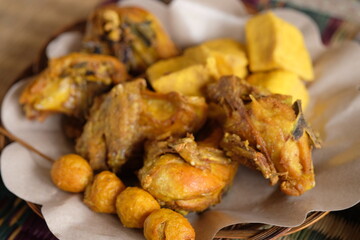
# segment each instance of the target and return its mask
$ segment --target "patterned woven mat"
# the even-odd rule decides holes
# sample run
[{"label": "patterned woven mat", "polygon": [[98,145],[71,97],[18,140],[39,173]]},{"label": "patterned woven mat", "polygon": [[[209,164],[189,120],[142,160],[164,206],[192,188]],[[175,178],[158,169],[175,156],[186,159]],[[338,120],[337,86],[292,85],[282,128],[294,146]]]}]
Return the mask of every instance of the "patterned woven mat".
[{"label": "patterned woven mat", "polygon": [[25,201],[18,198],[8,191],[5,187],[1,178],[0,179],[0,240],[10,239],[23,240],[27,239],[36,240],[48,240],[57,239],[49,230],[45,222],[29,208]]},{"label": "patterned woven mat", "polygon": [[[27,206],[26,202],[18,198],[8,191],[5,187],[0,176],[0,240],[7,239],[14,239],[19,240],[23,239],[40,240],[48,240],[57,239],[49,230],[46,225],[45,221],[38,216]],[[311,17],[317,24],[321,32],[323,42],[327,45],[335,44],[343,41],[347,39],[353,39],[360,42],[360,24],[356,21],[345,20],[339,16],[333,17],[322,4],[326,4],[327,0],[318,0],[323,9],[311,9],[298,4],[299,1],[261,0],[242,0],[249,12],[253,13],[257,11],[274,7],[282,7],[291,8],[302,11]],[[322,219],[308,228],[293,234],[280,238],[282,240],[304,240],[308,239],[351,240],[360,239],[360,203],[351,208],[343,211],[332,212]],[[360,0],[347,0],[346,2],[355,2],[355,6],[359,6],[359,8],[354,10],[360,12]]]},{"label": "patterned woven mat", "polygon": [[[302,12],[308,15],[318,25],[324,44],[329,45],[340,43],[345,40],[355,40],[360,42],[360,0],[344,0],[340,1],[318,0],[310,0],[300,1],[292,0],[288,1],[280,0],[242,0],[248,11],[252,13],[255,13],[262,10],[276,7],[279,8],[291,8]],[[347,4],[353,6],[349,15],[355,17],[351,18],[344,18],[348,10],[346,9],[342,11],[336,16],[330,15],[334,12],[329,13],[329,4],[335,4],[334,8],[341,9],[341,4]],[[319,6],[315,9],[310,7],[308,2],[312,3],[312,7],[315,5]],[[356,17],[354,16],[353,12],[358,13]],[[317,2],[319,4],[313,4]]]}]

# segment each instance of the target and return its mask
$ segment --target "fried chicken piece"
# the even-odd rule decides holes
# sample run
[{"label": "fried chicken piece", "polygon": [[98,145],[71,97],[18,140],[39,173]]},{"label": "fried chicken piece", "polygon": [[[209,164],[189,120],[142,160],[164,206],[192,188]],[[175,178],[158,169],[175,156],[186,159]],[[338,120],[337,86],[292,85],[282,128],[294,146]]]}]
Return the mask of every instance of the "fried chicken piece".
[{"label": "fried chicken piece", "polygon": [[315,186],[315,180],[311,152],[312,145],[318,146],[314,136],[303,117],[299,100],[291,107],[291,97],[283,95],[262,93],[252,86],[236,77],[223,77],[219,82],[208,87],[208,96],[210,100],[222,109],[225,119],[222,119],[222,123],[225,133],[221,146],[229,157],[247,166],[261,171],[264,177],[270,180],[271,184],[275,184],[280,180],[280,188],[285,194],[297,196],[302,194]]},{"label": "fried chicken piece", "polygon": [[232,181],[237,170],[237,161],[232,161],[226,157],[223,151],[217,148],[218,143],[222,136],[222,131],[218,128],[211,136],[200,142],[195,142],[193,136],[189,134],[186,138],[174,139],[173,138],[163,141],[155,141],[147,142],[145,149],[144,167],[139,170],[138,176],[142,187],[151,194],[159,201],[161,205],[185,214],[190,211],[202,211],[220,202],[222,194],[227,190]]},{"label": "fried chicken piece", "polygon": [[87,27],[84,39],[84,49],[89,52],[98,53],[115,56],[126,65],[130,73],[136,75],[144,72],[149,65],[160,59],[168,58],[177,55],[178,51],[176,47],[169,37],[165,32],[155,16],[147,11],[137,7],[119,7],[115,5],[109,5],[97,9],[88,17]]},{"label": "fried chicken piece", "polygon": [[88,110],[92,103],[94,97],[109,89],[113,84],[123,82],[128,78],[127,73],[124,65],[114,58],[109,56],[97,55],[81,53],[73,53],[66,56],[51,60],[48,67],[28,84],[22,93],[19,101],[23,106],[26,116],[31,119],[43,120],[49,115],[53,113],[61,113],[79,118],[86,116]]},{"label": "fried chicken piece", "polygon": [[138,123],[141,110],[141,90],[145,87],[143,82],[137,81],[116,85],[111,91],[101,98],[96,99],[90,111],[90,115],[84,127],[83,132],[76,142],[76,151],[85,158],[89,160],[91,167],[95,170],[103,170],[108,169],[108,165],[112,167],[119,166],[125,163],[126,159],[137,146],[136,144],[141,140],[141,131]]},{"label": "fried chicken piece", "polygon": [[206,119],[207,106],[203,98],[195,97],[186,97],[174,92],[166,94],[154,93],[146,89],[146,82],[142,78],[134,81],[117,85],[107,94],[95,102],[90,112],[89,118],[84,127],[84,131],[76,143],[76,151],[87,159],[94,170],[103,169],[110,169],[116,172],[142,147],[143,142],[147,139],[162,139],[173,135],[178,136],[184,135],[188,132],[193,132],[200,128]]},{"label": "fried chicken piece", "polygon": [[143,133],[147,139],[164,139],[170,136],[183,136],[187,133],[196,131],[204,124],[207,114],[207,105],[204,98],[200,97],[194,97],[184,96],[177,92],[172,92],[164,94],[146,90],[141,92],[142,102],[142,111],[140,117],[139,122],[143,129]]}]

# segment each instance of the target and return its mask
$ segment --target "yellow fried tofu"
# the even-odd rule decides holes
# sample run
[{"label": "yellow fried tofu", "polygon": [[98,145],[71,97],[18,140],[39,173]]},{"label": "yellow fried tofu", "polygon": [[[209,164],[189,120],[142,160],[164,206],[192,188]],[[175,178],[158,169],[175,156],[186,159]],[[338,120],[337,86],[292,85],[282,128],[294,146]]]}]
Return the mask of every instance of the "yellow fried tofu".
[{"label": "yellow fried tofu", "polygon": [[247,68],[248,62],[244,48],[240,43],[230,39],[218,39],[203,43],[203,44],[190,48],[186,49],[182,56],[160,61],[149,67],[147,71],[147,76],[153,88],[158,92],[165,93],[173,91],[176,91],[188,96],[203,96],[203,87],[210,82],[218,79],[224,75],[235,75],[241,77],[245,77],[247,74]]},{"label": "yellow fried tofu", "polygon": [[287,70],[295,73],[303,79],[309,81],[313,80],[314,76],[312,64],[310,56],[305,45],[302,33],[294,26],[278,17],[271,12],[267,12],[256,16],[250,19],[247,23],[245,28],[247,45],[249,57],[249,62],[250,70],[254,72],[262,71],[266,71],[278,69]]},{"label": "yellow fried tofu", "polygon": [[150,82],[155,91],[161,93],[166,93],[170,92],[175,91],[179,92],[187,96],[203,96],[202,90],[205,85],[209,82],[210,78],[209,72],[205,66],[196,62],[193,59],[182,56],[167,60],[163,60],[157,63],[150,67],[147,71],[147,75]]},{"label": "yellow fried tofu", "polygon": [[278,70],[273,71],[256,73],[249,75],[247,79],[249,83],[256,86],[265,88],[272,93],[288,95],[292,96],[293,103],[298,99],[301,99],[303,109],[305,110],[309,102],[309,94],[304,83],[301,80],[296,74],[288,71]]},{"label": "yellow fried tofu", "polygon": [[247,68],[248,62],[244,46],[240,43],[234,40],[225,38],[223,39],[219,39],[208,41],[198,46],[193,47],[185,50],[184,55],[204,63],[208,67],[210,72],[216,80],[222,76],[227,75],[235,75],[241,78],[246,77],[247,73]]}]

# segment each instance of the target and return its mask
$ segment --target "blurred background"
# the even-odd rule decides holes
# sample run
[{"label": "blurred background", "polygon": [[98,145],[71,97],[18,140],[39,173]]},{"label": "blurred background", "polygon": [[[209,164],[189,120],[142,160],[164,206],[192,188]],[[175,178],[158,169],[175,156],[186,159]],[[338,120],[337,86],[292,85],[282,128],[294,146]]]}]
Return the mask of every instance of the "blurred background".
[{"label": "blurred background", "polygon": [[98,0],[74,1],[70,0],[0,0],[0,96],[3,96],[11,81],[28,65],[36,59],[38,53],[49,37],[61,28],[78,20],[86,18],[87,14],[97,5],[102,1]]}]

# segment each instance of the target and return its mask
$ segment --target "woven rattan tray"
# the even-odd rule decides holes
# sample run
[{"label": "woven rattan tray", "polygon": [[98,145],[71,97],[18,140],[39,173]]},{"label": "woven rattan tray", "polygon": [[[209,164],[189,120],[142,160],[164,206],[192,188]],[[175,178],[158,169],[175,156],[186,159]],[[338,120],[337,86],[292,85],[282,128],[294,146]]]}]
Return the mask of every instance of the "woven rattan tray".
[{"label": "woven rattan tray", "polygon": [[[242,224],[232,225],[222,229],[217,233],[214,239],[220,240],[221,239],[241,239],[264,240],[276,239],[280,237],[294,233],[308,227],[318,221],[330,212],[310,212],[303,223],[296,227],[283,227],[267,225],[256,223]],[[38,58],[19,75],[13,82],[14,83],[24,78],[32,76],[42,71],[47,65],[48,60],[46,56],[46,48],[49,43],[62,33],[72,31],[77,31],[83,33],[85,28],[85,21],[79,21],[63,28],[52,36],[45,44],[39,53]],[[0,150],[8,143],[12,141],[16,141],[24,145],[31,150],[31,146],[30,146],[18,139],[17,139],[0,126]],[[27,202],[30,208],[38,215],[43,218],[41,211],[41,206],[28,202]],[[4,137],[7,137],[6,141]]]}]

